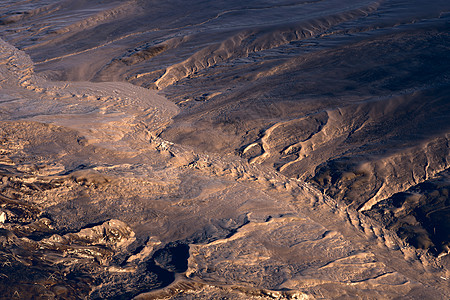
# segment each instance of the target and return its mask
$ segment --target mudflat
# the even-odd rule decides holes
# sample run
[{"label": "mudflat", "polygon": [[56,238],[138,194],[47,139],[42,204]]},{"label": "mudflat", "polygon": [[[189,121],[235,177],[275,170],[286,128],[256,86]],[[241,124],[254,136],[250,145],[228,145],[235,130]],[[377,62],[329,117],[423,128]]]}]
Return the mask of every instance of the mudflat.
[{"label": "mudflat", "polygon": [[0,6],[0,299],[437,299],[450,298],[449,161],[450,108],[449,1],[347,0],[297,1],[106,1],[4,0]]}]

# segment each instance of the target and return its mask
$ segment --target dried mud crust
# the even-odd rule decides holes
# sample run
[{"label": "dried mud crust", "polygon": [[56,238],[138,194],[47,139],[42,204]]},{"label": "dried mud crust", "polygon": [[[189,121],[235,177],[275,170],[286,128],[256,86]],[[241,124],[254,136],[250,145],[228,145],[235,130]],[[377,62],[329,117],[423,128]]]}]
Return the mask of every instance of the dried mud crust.
[{"label": "dried mud crust", "polygon": [[[215,1],[209,9],[199,9],[204,1],[190,3],[186,10],[171,10],[174,2],[116,1],[67,1],[53,4],[47,0],[19,2],[5,1],[0,4],[0,32],[10,41],[32,55],[37,67],[26,53],[0,40],[0,175],[0,278],[6,299],[39,297],[70,299],[86,298],[191,299],[220,298],[250,299],[367,298],[449,298],[449,258],[445,235],[424,225],[428,221],[436,223],[446,217],[446,188],[433,181],[448,168],[448,58],[448,38],[445,9],[417,3],[402,11],[395,1],[368,1],[344,7],[338,1],[313,1],[275,5],[253,5],[236,1]],[[162,89],[172,103],[154,92],[116,80],[125,80],[145,87]]]},{"label": "dried mud crust", "polygon": [[[385,296],[415,294],[422,290],[437,298],[446,288],[430,289],[427,282],[439,274],[446,276],[438,261],[405,245],[393,234],[356,211],[342,207],[313,188],[298,181],[247,164],[239,159],[194,154],[178,146],[166,144],[163,151],[159,143],[150,144],[146,158],[134,163],[111,165],[129,159],[112,151],[77,142],[79,138],[75,132],[56,126],[36,123],[4,122],[1,129],[9,133],[9,143],[3,142],[2,173],[2,253],[6,267],[2,283],[8,286],[6,297],[44,295],[60,298],[77,299],[82,295],[95,299],[123,297],[132,298],[187,297],[200,298],[206,295],[233,295],[238,298],[260,298],[337,297],[345,295],[363,296],[383,290]],[[65,142],[49,154],[42,139],[33,138],[37,132]],[[10,267],[29,274],[26,280],[8,276]],[[33,157],[42,157],[39,166],[26,162]],[[414,270],[425,265],[428,271],[411,272],[411,263]],[[14,147],[20,139],[28,141],[21,148]],[[72,150],[64,160],[54,153],[65,153]],[[15,131],[29,125],[33,130]],[[86,156],[76,155],[78,150]],[[138,173],[146,174],[144,179]]]},{"label": "dried mud crust", "polygon": [[371,217],[377,219],[388,227],[396,231],[398,235],[417,248],[429,249],[434,255],[444,257],[450,253],[450,232],[447,221],[449,214],[449,170],[446,170],[431,179],[416,185],[404,192],[397,193],[385,200],[378,203],[371,209],[364,213]]}]

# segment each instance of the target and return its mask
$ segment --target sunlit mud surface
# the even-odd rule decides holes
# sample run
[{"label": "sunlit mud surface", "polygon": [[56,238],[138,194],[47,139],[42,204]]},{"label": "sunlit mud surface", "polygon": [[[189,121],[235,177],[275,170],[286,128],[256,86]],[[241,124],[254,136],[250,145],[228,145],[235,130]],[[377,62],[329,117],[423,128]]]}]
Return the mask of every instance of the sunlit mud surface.
[{"label": "sunlit mud surface", "polygon": [[0,6],[0,299],[446,299],[450,298],[449,157],[450,119],[450,1],[357,0],[269,1],[170,1],[4,0]]}]

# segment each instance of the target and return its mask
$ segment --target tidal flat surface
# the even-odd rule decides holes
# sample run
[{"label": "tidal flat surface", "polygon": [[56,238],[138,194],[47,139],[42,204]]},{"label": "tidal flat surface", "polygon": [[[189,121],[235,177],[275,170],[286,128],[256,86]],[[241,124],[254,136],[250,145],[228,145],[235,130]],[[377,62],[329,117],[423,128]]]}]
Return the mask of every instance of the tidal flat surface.
[{"label": "tidal flat surface", "polygon": [[446,299],[450,298],[449,173],[450,103],[450,5],[448,1],[359,0],[265,1],[93,0],[3,0],[0,9],[0,299],[400,299]]}]

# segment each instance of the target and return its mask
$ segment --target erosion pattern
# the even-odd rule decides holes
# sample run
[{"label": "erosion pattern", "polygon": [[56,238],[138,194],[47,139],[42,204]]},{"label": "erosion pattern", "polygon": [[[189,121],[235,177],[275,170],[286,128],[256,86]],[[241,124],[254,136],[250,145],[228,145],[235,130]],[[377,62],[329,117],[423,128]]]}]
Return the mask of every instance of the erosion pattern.
[{"label": "erosion pattern", "polygon": [[450,117],[450,3],[446,1],[359,0],[275,1],[167,1],[4,0],[0,5],[0,299],[224,299],[395,299],[446,299],[450,298],[449,157]]}]

